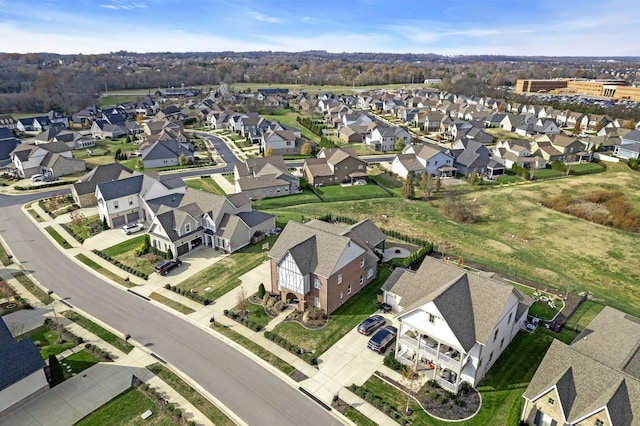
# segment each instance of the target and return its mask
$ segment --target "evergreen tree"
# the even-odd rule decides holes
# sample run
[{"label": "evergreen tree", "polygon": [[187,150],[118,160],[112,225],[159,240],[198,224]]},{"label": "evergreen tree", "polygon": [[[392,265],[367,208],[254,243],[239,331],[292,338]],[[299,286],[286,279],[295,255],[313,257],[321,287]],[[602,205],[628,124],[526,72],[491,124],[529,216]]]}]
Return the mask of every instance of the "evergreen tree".
[{"label": "evergreen tree", "polygon": [[407,199],[411,199],[415,197],[415,173],[412,171],[410,171],[407,176],[403,184],[401,191],[402,196]]},{"label": "evergreen tree", "polygon": [[48,359],[49,361],[50,383],[50,387],[53,387],[63,382],[64,380],[64,372],[62,366],[54,354],[50,354]]}]

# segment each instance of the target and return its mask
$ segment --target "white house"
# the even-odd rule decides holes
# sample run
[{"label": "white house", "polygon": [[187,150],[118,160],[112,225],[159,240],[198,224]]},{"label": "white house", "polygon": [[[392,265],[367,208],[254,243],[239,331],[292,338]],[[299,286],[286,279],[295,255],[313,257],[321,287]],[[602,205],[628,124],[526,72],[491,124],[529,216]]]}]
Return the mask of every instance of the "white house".
[{"label": "white house", "polygon": [[403,128],[395,126],[381,127],[383,126],[378,126],[372,130],[370,134],[366,135],[365,140],[365,144],[372,149],[376,151],[387,151],[394,150],[395,143],[399,138],[403,141],[405,145],[412,143],[413,138],[407,130]]},{"label": "white house", "polygon": [[434,176],[441,176],[450,175],[455,172],[454,163],[454,157],[439,147],[433,144],[424,143],[415,145],[407,145],[399,155],[394,158],[391,167],[392,172],[401,177],[406,178],[409,172],[413,171],[417,174],[421,174],[425,171]]},{"label": "white house", "polygon": [[627,159],[638,159],[640,156],[640,130],[634,130],[624,135],[621,139],[621,143],[614,148],[614,155],[619,158]]},{"label": "white house", "polygon": [[399,328],[396,344],[396,358],[405,365],[413,365],[417,371],[438,382],[442,387],[455,393],[465,381],[475,387],[518,332],[524,326],[531,300],[513,287],[478,273],[473,273],[427,256],[419,269],[414,271],[399,268],[395,269],[383,286],[383,299],[397,313]]}]

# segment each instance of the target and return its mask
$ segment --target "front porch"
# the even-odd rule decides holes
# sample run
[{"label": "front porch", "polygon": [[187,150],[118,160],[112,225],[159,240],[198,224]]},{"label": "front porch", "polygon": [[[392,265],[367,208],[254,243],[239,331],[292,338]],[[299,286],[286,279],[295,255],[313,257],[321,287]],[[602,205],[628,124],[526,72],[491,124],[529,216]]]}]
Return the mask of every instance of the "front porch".
[{"label": "front porch", "polygon": [[464,382],[459,379],[464,366],[463,360],[467,359],[459,351],[445,343],[426,335],[421,334],[414,330],[408,330],[406,333],[402,334],[397,343],[397,360],[404,365],[411,365],[419,374],[423,374],[429,379],[434,379],[444,388],[455,393],[459,392],[460,385]]}]

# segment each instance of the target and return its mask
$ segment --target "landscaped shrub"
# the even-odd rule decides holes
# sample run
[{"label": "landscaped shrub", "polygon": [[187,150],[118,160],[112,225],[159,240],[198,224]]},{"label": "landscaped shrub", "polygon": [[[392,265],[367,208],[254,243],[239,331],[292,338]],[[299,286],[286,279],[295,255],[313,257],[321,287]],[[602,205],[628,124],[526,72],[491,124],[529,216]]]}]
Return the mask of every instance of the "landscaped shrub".
[{"label": "landscaped shrub", "polygon": [[263,299],[265,295],[265,287],[263,283],[260,283],[257,294],[257,296],[259,299]]},{"label": "landscaped shrub", "polygon": [[395,357],[395,352],[394,350],[390,350],[385,356],[383,361],[384,365],[391,369],[395,371],[399,371],[402,369],[402,365]]}]

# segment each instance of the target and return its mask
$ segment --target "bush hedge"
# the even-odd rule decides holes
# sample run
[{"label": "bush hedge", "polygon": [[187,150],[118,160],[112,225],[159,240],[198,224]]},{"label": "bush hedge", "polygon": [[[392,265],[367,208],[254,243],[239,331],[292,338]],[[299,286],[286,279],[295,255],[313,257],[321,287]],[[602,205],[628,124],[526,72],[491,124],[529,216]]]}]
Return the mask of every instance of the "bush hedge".
[{"label": "bush hedge", "polygon": [[131,274],[141,278],[148,281],[149,276],[141,271],[137,270],[136,269],[117,260],[112,258],[101,251],[97,249],[93,249],[92,252],[102,258],[108,261],[118,267]]},{"label": "bush hedge", "polygon": [[245,326],[256,332],[260,332],[262,330],[262,326],[258,324],[252,320],[248,317],[242,316],[232,311],[226,309],[223,311],[224,315]]},{"label": "bush hedge", "polygon": [[291,342],[275,333],[269,331],[265,331],[264,334],[265,337],[270,340],[292,353],[296,355],[311,365],[316,366],[318,362],[316,357],[311,353],[304,351],[304,349]]},{"label": "bush hedge", "polygon": [[349,386],[349,390],[367,402],[371,404],[402,425],[408,425],[411,423],[409,419],[405,418],[397,409],[388,403],[379,396],[374,393],[367,390],[363,387],[353,384]]},{"label": "bush hedge", "polygon": [[191,299],[206,306],[214,302],[205,296],[198,294],[197,292],[191,291],[168,284],[166,284],[165,287],[167,289]]}]

